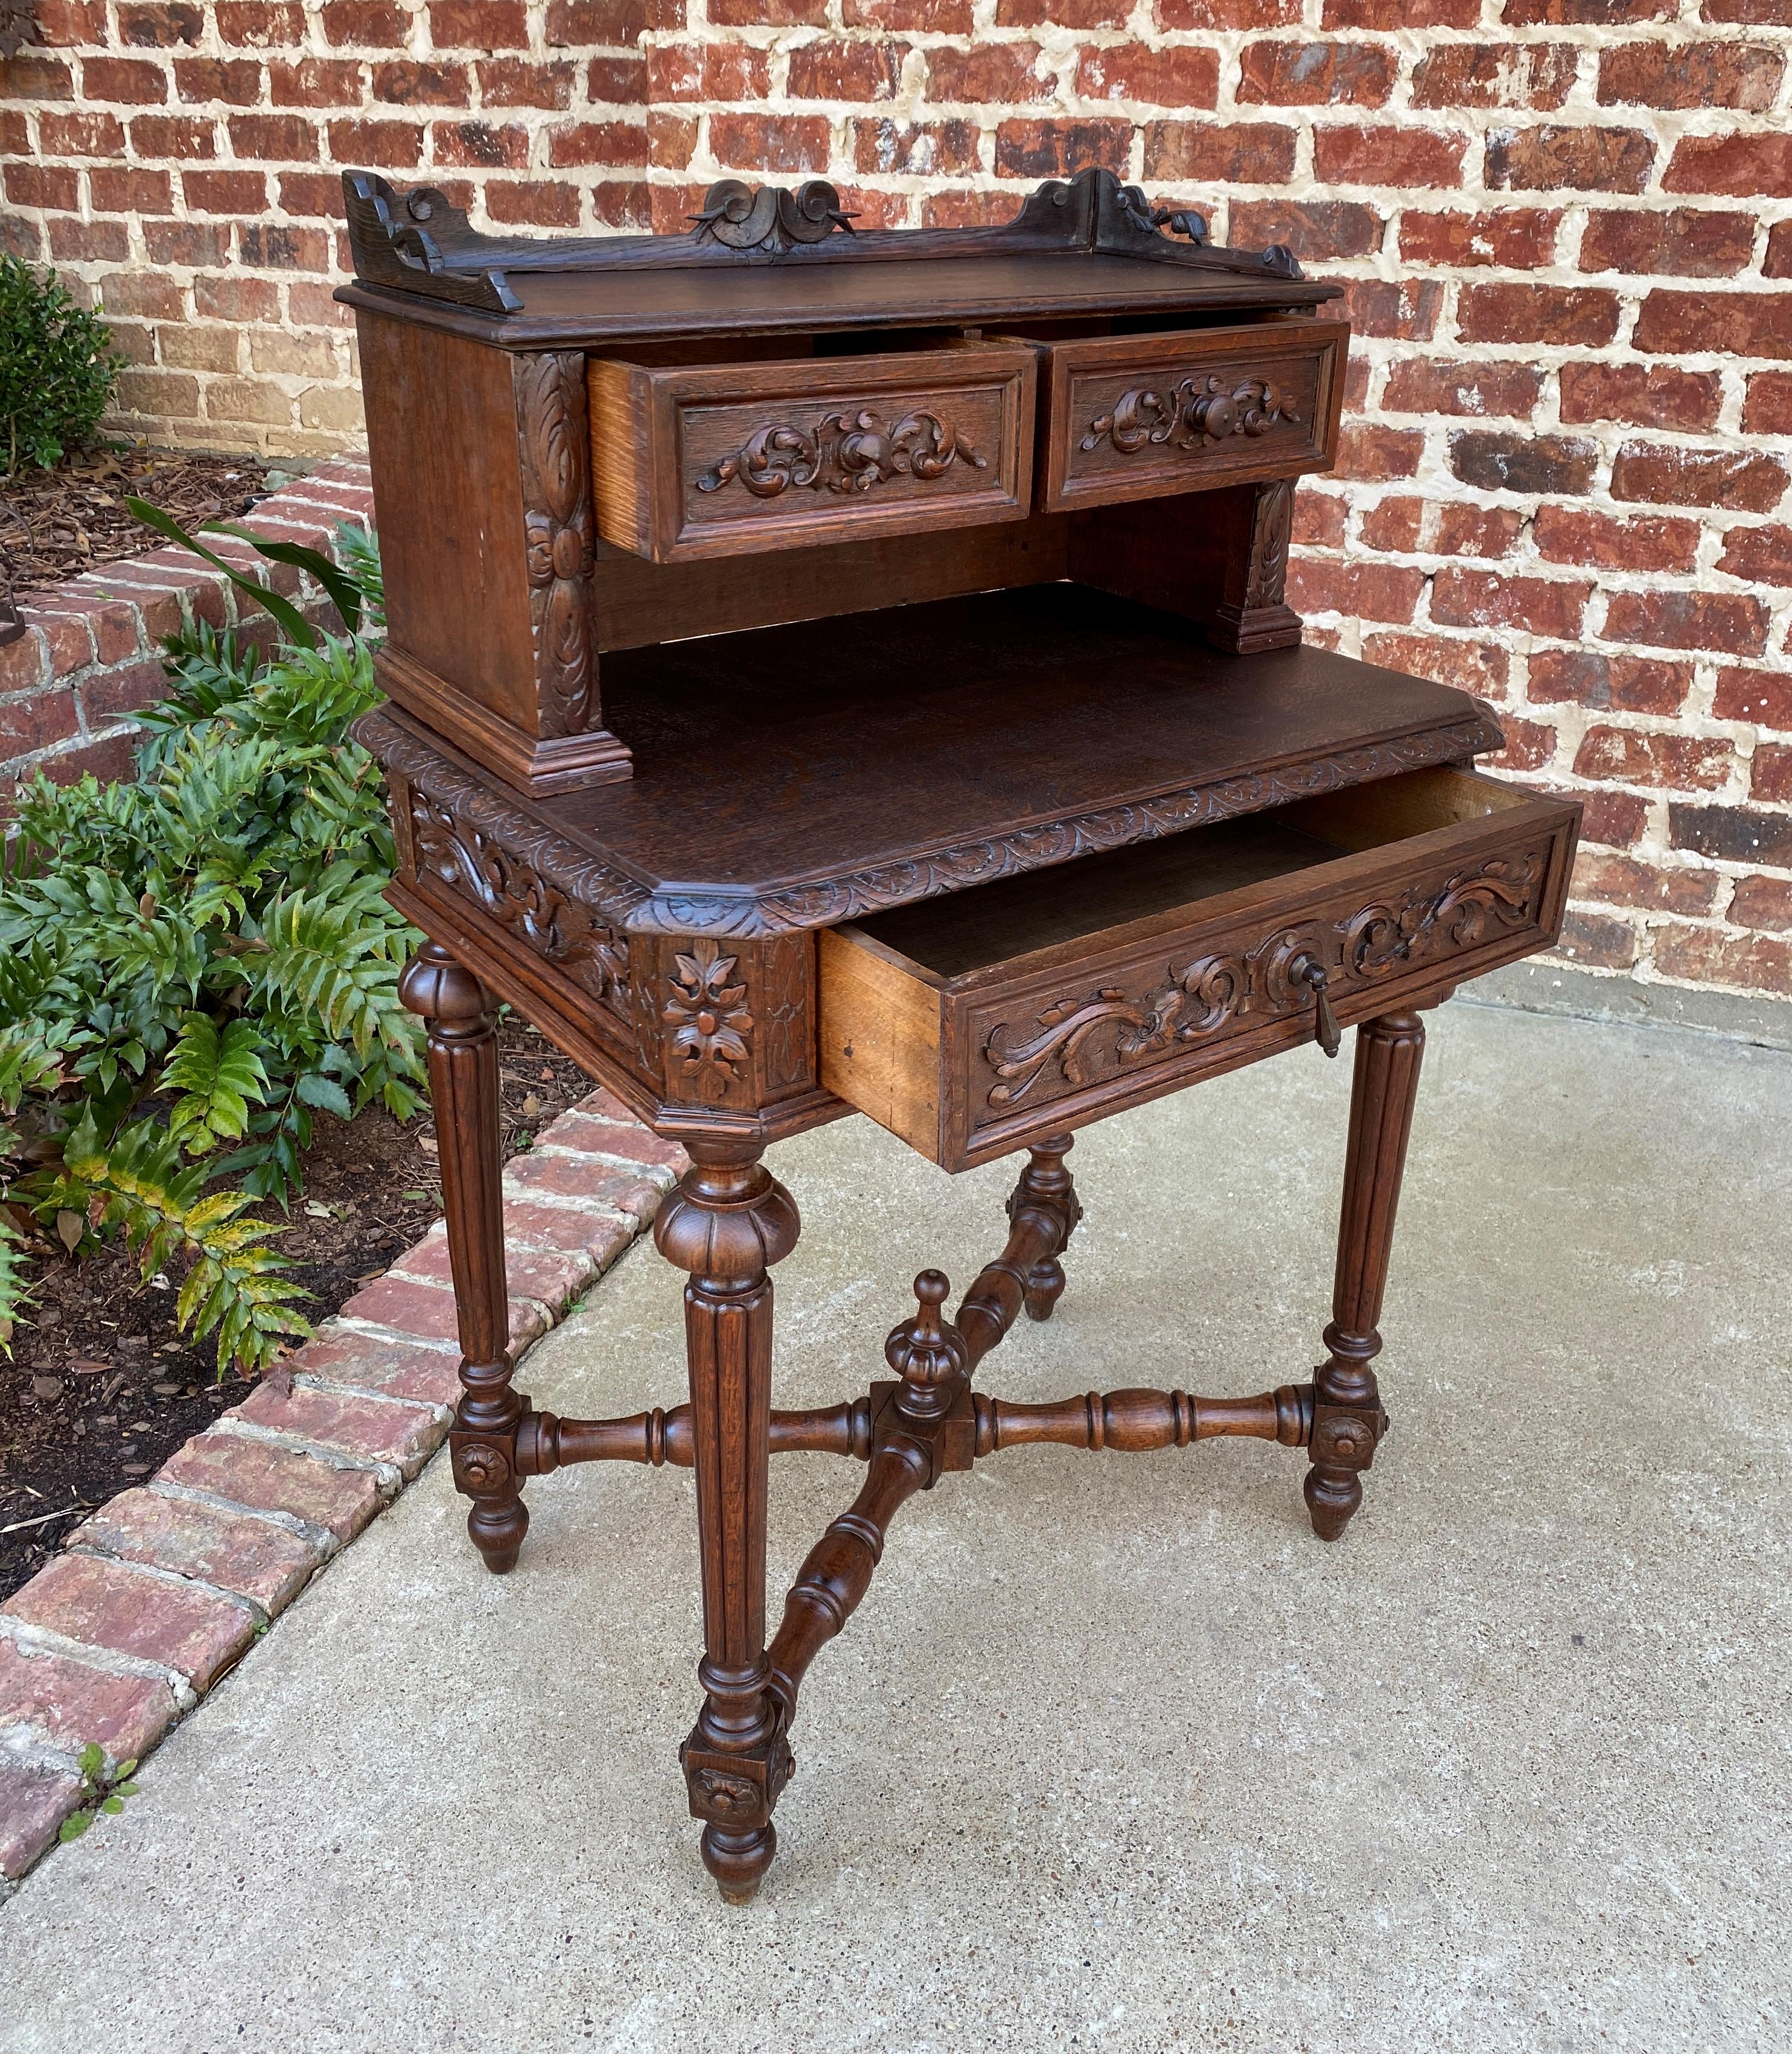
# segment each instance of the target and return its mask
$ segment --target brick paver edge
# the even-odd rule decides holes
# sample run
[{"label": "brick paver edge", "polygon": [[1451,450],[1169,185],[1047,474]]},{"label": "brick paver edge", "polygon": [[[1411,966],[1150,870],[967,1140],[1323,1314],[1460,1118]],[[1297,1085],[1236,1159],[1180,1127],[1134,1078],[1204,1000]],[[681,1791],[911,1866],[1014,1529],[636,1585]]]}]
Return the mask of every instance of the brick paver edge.
[{"label": "brick paver edge", "polygon": [[[285,1359],[290,1388],[266,1380],[172,1454],[155,1477],[116,1496],[69,1537],[64,1551],[0,1607],[0,1903],[52,1845],[80,1796],[76,1755],[93,1740],[115,1761],[149,1752],[235,1665],[311,1581],[419,1475],[444,1442],[459,1384],[443,1230],[441,1222]],[[504,1172],[512,1345],[521,1353],[558,1324],[649,1223],[687,1160],[601,1088],[557,1118]]]}]

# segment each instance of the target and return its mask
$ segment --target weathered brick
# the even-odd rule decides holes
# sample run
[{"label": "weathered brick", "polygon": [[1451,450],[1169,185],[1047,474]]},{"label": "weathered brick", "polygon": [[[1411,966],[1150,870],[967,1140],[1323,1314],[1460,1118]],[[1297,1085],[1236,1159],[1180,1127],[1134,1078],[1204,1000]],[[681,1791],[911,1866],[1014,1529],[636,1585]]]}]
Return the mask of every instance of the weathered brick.
[{"label": "weathered brick", "polygon": [[1731,937],[1713,927],[1676,923],[1664,927],[1657,935],[1654,954],[1656,968],[1662,975],[1749,991],[1768,990],[1778,994],[1792,994],[1792,944],[1768,935]]},{"label": "weathered brick", "polygon": [[1489,187],[1547,191],[1603,191],[1640,193],[1644,190],[1655,162],[1656,143],[1646,132],[1635,129],[1545,124],[1526,128],[1490,128],[1485,139],[1485,183]]},{"label": "weathered brick", "polygon": [[1058,26],[1076,29],[1114,29],[1124,26],[1132,10],[1125,0],[996,0],[996,22],[1000,27]]},{"label": "weathered brick", "polygon": [[1502,283],[1464,286],[1459,297],[1457,324],[1460,340],[1504,344],[1523,342],[1599,346],[1610,343],[1617,332],[1621,308],[1618,295],[1604,289]]},{"label": "weathered brick", "polygon": [[632,1116],[624,1104],[606,1089],[598,1088],[556,1118],[537,1138],[538,1144],[606,1155],[622,1161],[681,1175],[688,1164],[688,1155],[677,1143],[660,1137]]},{"label": "weathered brick", "polygon": [[453,1407],[460,1396],[458,1351],[363,1332],[333,1320],[326,1323],[316,1336],[285,1358],[284,1367],[290,1375],[428,1404]]},{"label": "weathered brick", "polygon": [[1542,375],[1534,366],[1518,361],[1431,359],[1415,356],[1397,360],[1390,367],[1381,403],[1387,411],[1421,415],[1443,414],[1528,419],[1538,403],[1542,388]]},{"label": "weathered brick", "polygon": [[1688,277],[1728,277],[1748,266],[1752,257],[1755,225],[1752,215],[1733,211],[1699,209],[1638,207],[1627,210],[1593,210],[1589,214],[1581,245],[1581,270]]},{"label": "weathered brick", "polygon": [[145,61],[96,56],[85,58],[82,65],[82,89],[85,99],[94,102],[147,105],[163,104],[167,97],[167,76],[161,66]]},{"label": "weathered brick", "polygon": [[[1089,162],[1111,162],[1130,147],[1130,124],[1095,119],[1050,120],[1030,118],[1002,121],[996,132],[995,164],[998,175],[1017,178],[1063,177]],[[975,142],[971,143],[967,168],[975,163]]]},{"label": "weathered brick", "polygon": [[1570,907],[1564,918],[1556,952],[1568,960],[1583,966],[1614,970],[1629,969],[1635,963],[1640,950],[1636,930],[1622,919]]},{"label": "weathered brick", "polygon": [[1443,285],[1436,279],[1351,279],[1342,280],[1343,296],[1334,311],[1350,321],[1357,336],[1428,341],[1435,333],[1443,304]]},{"label": "weathered brick", "polygon": [[1397,55],[1381,45],[1274,41],[1250,43],[1242,50],[1236,96],[1239,102],[1294,106],[1347,104],[1379,107],[1388,101],[1397,76]]},{"label": "weathered brick", "polygon": [[1526,771],[1538,769],[1549,763],[1554,754],[1557,731],[1550,726],[1527,720],[1509,711],[1503,711],[1499,716],[1505,745],[1502,750],[1484,760],[1491,768]]},{"label": "weathered brick", "polygon": [[246,1648],[254,1635],[257,1619],[246,1606],[191,1585],[184,1587],[120,1562],[78,1553],[65,1555],[49,1563],[6,1602],[5,1611],[31,1624],[83,1643],[158,1663],[184,1676],[195,1691],[203,1692]]},{"label": "weathered brick", "polygon": [[[973,170],[978,164],[981,133],[973,122],[954,119],[916,125],[892,120],[860,120],[851,123],[854,163],[861,173],[930,176],[947,175]],[[827,151],[825,138],[819,146],[823,159]]]},{"label": "weathered brick", "polygon": [[1649,803],[1639,794],[1625,792],[1593,790],[1577,794],[1583,804],[1581,841],[1591,842],[1621,848],[1634,847],[1643,838],[1649,820]]},{"label": "weathered brick", "polygon": [[1743,451],[1697,451],[1669,444],[1625,443],[1614,461],[1611,490],[1614,498],[1665,504],[1723,507],[1731,510],[1766,513],[1776,507],[1785,493],[1789,474],[1782,462],[1768,456]]},{"label": "weathered brick", "polygon": [[1558,210],[1507,209],[1476,213],[1402,211],[1399,231],[1400,255],[1408,262],[1460,267],[1495,266],[1507,269],[1534,269],[1552,263],[1562,216]]},{"label": "weathered brick", "polygon": [[1709,650],[1733,655],[1758,655],[1764,651],[1770,620],[1767,608],[1753,597],[1710,592],[1654,592],[1613,593],[1609,600],[1603,639],[1662,647]]},{"label": "weathered brick", "polygon": [[1388,31],[1433,27],[1467,28],[1476,25],[1481,13],[1480,0],[1323,0],[1321,25],[1327,29],[1355,29]]},{"label": "weathered brick", "polygon": [[1313,137],[1315,175],[1323,184],[1400,186],[1410,189],[1458,186],[1466,144],[1462,137],[1414,127],[1402,122],[1370,127],[1329,124],[1315,128]]},{"label": "weathered brick", "polygon": [[345,1541],[352,1538],[382,1509],[384,1499],[372,1470],[334,1466],[317,1457],[240,1434],[207,1430],[185,1443],[159,1471],[156,1481],[203,1491],[253,1510],[286,1512]]},{"label": "weathered brick", "polygon": [[1792,675],[1727,666],[1719,671],[1713,710],[1717,718],[1747,722],[1783,733],[1792,734]]},{"label": "weathered brick", "polygon": [[1657,427],[1697,431],[1714,427],[1723,398],[1721,376],[1714,372],[1695,372],[1663,365],[1574,362],[1562,364],[1559,373],[1561,419],[1566,423],[1608,419]]},{"label": "weathered brick", "polygon": [[1572,45],[1543,43],[1503,44],[1444,44],[1430,49],[1416,66],[1412,85],[1412,104],[1420,108],[1527,108],[1546,110],[1559,107],[1573,86],[1578,53]]},{"label": "weathered brick", "polygon": [[415,1476],[443,1439],[447,1427],[434,1411],[420,1406],[378,1401],[345,1391],[321,1389],[298,1382],[285,1389],[265,1381],[258,1384],[248,1399],[223,1415],[364,1460],[389,1462],[399,1467],[408,1478]]},{"label": "weathered brick", "polygon": [[177,1702],[169,1684],[154,1678],[116,1674],[58,1653],[21,1645],[0,1636],[0,1725],[23,1722],[50,1744],[75,1754],[89,1744],[97,1744],[113,1761],[142,1757],[153,1748],[177,1715]]},{"label": "weathered brick", "polygon": [[1262,30],[1298,22],[1302,17],[1302,0],[1157,0],[1156,14],[1161,28],[1170,31]]},{"label": "weathered brick", "polygon": [[1195,180],[1203,183],[1283,183],[1293,175],[1295,140],[1291,130],[1279,124],[1158,121],[1146,124],[1144,142],[1144,175],[1151,181]]},{"label": "weathered brick", "polygon": [[1571,889],[1574,898],[1693,916],[1711,912],[1722,882],[1719,873],[1687,865],[1665,868],[1597,849],[1583,850],[1577,860]]},{"label": "weathered brick", "polygon": [[525,1196],[573,1198],[625,1213],[637,1219],[652,1218],[661,1195],[658,1185],[629,1170],[604,1165],[589,1158],[534,1150],[507,1164],[504,1176],[507,1203],[512,1190]]},{"label": "weathered brick", "polygon": [[1756,747],[1752,758],[1750,795],[1752,799],[1770,804],[1792,803],[1792,746],[1762,744]]},{"label": "weathered brick", "polygon": [[1449,437],[1451,468],[1464,482],[1483,490],[1528,493],[1585,494],[1592,487],[1599,457],[1597,444],[1581,439],[1549,435],[1526,435],[1485,430],[1451,430]]},{"label": "weathered brick", "polygon": [[1697,521],[1683,518],[1643,517],[1625,519],[1589,509],[1546,504],[1537,512],[1532,534],[1538,554],[1551,561],[1618,570],[1690,573],[1695,566],[1700,530]]},{"label": "weathered brick", "polygon": [[1333,474],[1341,478],[1374,482],[1416,475],[1424,455],[1423,434],[1372,423],[1352,423],[1341,429]]},{"label": "weathered brick", "polygon": [[1784,197],[1792,194],[1792,136],[1782,128],[1775,132],[1684,136],[1676,144],[1662,180],[1666,191],[1742,196]]},{"label": "weathered brick", "polygon": [[[1218,102],[1219,62],[1217,53],[1199,46],[1176,45],[1158,49],[1134,43],[1085,48],[1079,53],[1075,91],[1091,100],[1136,101],[1157,107],[1212,108]],[[1040,81],[1032,66],[1038,51],[1030,45],[984,46],[963,57],[946,50],[930,52],[928,57],[929,93],[936,99],[1023,100],[1050,98],[1054,89],[1051,81]],[[1011,49],[1017,53],[1013,89],[998,91],[1005,73],[999,63]],[[974,81],[987,89],[979,92],[945,89],[954,81],[967,85]]]},{"label": "weathered brick", "polygon": [[1732,898],[1725,914],[1732,924],[1778,932],[1792,930],[1792,880],[1746,876],[1737,881]]},{"label": "weathered brick", "polygon": [[431,41],[438,49],[466,48],[487,51],[528,47],[528,10],[524,0],[430,0],[427,12]]},{"label": "weathered brick", "polygon": [[1665,288],[1650,291],[1639,312],[1635,346],[1647,352],[1670,353],[1686,350],[1775,359],[1792,358],[1792,294],[1684,293]]},{"label": "weathered brick", "polygon": [[[1415,496],[1390,496],[1363,513],[1359,535],[1364,547],[1378,553],[1404,553],[1418,549],[1425,509],[1424,501]],[[1343,540],[1341,521],[1340,546]]]},{"label": "weathered brick", "polygon": [[173,68],[176,96],[183,103],[195,104],[218,101],[233,106],[254,106],[260,98],[263,67],[258,60],[201,57],[177,60]]},{"label": "weathered brick", "polygon": [[1584,735],[1574,760],[1576,773],[1596,781],[1610,780],[1632,785],[1711,791],[1719,789],[1728,781],[1735,763],[1734,750],[1727,741],[1608,726],[1593,726]]},{"label": "weathered brick", "polygon": [[1586,583],[1506,575],[1451,566],[1440,572],[1432,584],[1431,617],[1440,624],[1465,627],[1504,627],[1562,639],[1572,639],[1579,635],[1585,607],[1592,589]]},{"label": "weathered brick", "polygon": [[1317,200],[1306,203],[1290,200],[1235,203],[1230,211],[1229,239],[1238,247],[1258,250],[1278,242],[1293,249],[1301,259],[1314,261],[1358,257],[1375,254],[1381,247],[1387,218],[1374,205],[1354,202]]},{"label": "weathered brick", "polygon": [[1782,56],[1770,46],[1727,41],[1707,44],[1638,42],[1621,44],[1603,50],[1599,59],[1597,97],[1601,104],[1628,104],[1675,109],[1728,108],[1759,112],[1772,106],[1785,69]]},{"label": "weathered brick", "polygon": [[1496,643],[1466,639],[1396,631],[1384,631],[1365,636],[1362,646],[1364,659],[1402,672],[1428,678],[1486,698],[1499,700],[1506,695],[1510,660],[1505,649]]},{"label": "weathered brick", "polygon": [[900,90],[906,46],[892,41],[811,43],[798,47],[791,52],[786,89],[791,97],[862,102],[893,100]]},{"label": "weathered brick", "polygon": [[1410,620],[1424,590],[1424,576],[1418,570],[1365,560],[1340,563],[1303,557],[1290,563],[1287,580],[1290,603],[1300,612],[1336,612],[1347,617],[1402,624]]},{"label": "weathered brick", "polygon": [[62,1820],[77,1808],[83,1785],[76,1776],[33,1769],[0,1758],[0,1875],[14,1881],[23,1876],[39,1857],[56,1842]]},{"label": "weathered brick", "polygon": [[266,1518],[135,1487],[110,1500],[70,1536],[71,1544],[201,1580],[250,1600],[270,1615],[280,1611],[304,1587],[322,1556],[302,1537]]},{"label": "weathered brick", "polygon": [[1692,684],[1692,665],[1665,659],[1631,658],[1582,649],[1537,651],[1530,657],[1526,694],[1534,703],[1569,700],[1595,709],[1671,716],[1680,712]]}]

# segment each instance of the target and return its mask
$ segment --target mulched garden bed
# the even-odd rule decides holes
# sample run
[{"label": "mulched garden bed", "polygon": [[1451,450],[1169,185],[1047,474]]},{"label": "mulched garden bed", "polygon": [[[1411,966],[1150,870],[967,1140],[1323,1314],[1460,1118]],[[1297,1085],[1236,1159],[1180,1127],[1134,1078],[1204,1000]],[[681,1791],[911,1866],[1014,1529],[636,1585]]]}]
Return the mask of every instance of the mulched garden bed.
[{"label": "mulched garden bed", "polygon": [[238,517],[291,473],[274,471],[254,456],[167,452],[136,447],[97,450],[68,458],[49,471],[24,470],[0,480],[0,572],[10,580],[14,602],[104,565],[164,546],[164,539],[140,523],[125,505],[127,496],[141,497],[193,530],[206,519]]},{"label": "mulched garden bed", "polygon": [[[57,1550],[77,1516],[146,1478],[226,1406],[242,1401],[251,1387],[234,1374],[219,1382],[210,1346],[191,1347],[175,1333],[172,1316],[179,1278],[163,1286],[143,1282],[135,1259],[116,1248],[81,1264],[49,1253],[33,1265],[33,1301],[16,1328],[10,1359],[0,1358],[0,1598],[22,1585]],[[425,1110],[403,1125],[376,1107],[347,1123],[321,1116],[306,1163],[306,1181],[278,1245],[313,1297],[301,1309],[316,1324],[420,1240],[441,1211],[434,1126]],[[542,1127],[592,1090],[589,1079],[525,1023],[510,1017],[501,1029],[501,1094],[506,1157],[528,1146]]]}]

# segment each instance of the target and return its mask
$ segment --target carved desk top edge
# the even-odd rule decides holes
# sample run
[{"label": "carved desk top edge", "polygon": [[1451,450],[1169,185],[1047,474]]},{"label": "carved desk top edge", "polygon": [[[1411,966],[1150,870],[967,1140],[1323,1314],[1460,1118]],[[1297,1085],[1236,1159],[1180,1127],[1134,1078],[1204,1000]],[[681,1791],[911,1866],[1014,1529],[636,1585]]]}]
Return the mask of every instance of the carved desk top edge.
[{"label": "carved desk top edge", "polygon": [[[489,843],[567,897],[634,932],[760,938],[831,927],[895,907],[1385,777],[1449,762],[1463,762],[1503,746],[1500,724],[1487,706],[1470,698],[1468,715],[1404,736],[1346,747],[1282,769],[1217,777],[1147,797],[960,841],[908,857],[756,891],[652,886],[486,780],[451,749],[390,708],[364,714],[352,730],[360,744],[475,837]],[[477,860],[477,848],[468,846],[455,860]]]},{"label": "carved desk top edge", "polygon": [[1279,243],[1258,253],[1211,245],[1205,218],[1192,208],[1152,205],[1139,187],[1123,185],[1112,171],[1094,166],[1038,187],[1010,222],[983,229],[857,230],[831,183],[813,179],[793,191],[723,179],[711,186],[685,234],[555,238],[492,236],[471,228],[466,212],[433,186],[401,191],[374,172],[345,171],[342,175],[355,280],[502,317],[522,309],[506,273],[560,273],[1021,254],[1089,254],[1144,259],[1252,280],[1303,285],[1302,297],[1329,297],[1336,289],[1310,286],[1291,250]]}]

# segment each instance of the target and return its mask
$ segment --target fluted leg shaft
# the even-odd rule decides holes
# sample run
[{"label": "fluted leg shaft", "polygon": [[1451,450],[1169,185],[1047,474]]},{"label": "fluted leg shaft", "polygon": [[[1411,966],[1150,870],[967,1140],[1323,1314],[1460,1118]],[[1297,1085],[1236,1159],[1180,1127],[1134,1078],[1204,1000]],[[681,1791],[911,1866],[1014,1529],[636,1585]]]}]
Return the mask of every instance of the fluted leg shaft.
[{"label": "fluted leg shaft", "polygon": [[467,1529],[489,1569],[502,1575],[514,1567],[529,1522],[516,1457],[518,1427],[528,1411],[527,1401],[512,1389],[502,1202],[502,1165],[495,1002],[475,977],[436,942],[424,942],[404,974],[400,988],[404,1003],[427,1022],[428,1064],[460,1345],[462,1394],[450,1440],[456,1487],[473,1499]]},{"label": "fluted leg shaft", "polygon": [[1377,1328],[1390,1259],[1395,1219],[1425,1039],[1424,1025],[1416,1013],[1389,1013],[1363,1023],[1357,1030],[1353,1087],[1331,1323],[1324,1332],[1329,1359],[1316,1370],[1310,1468],[1303,1489],[1315,1533],[1325,1540],[1339,1539],[1362,1498],[1361,1473],[1368,1469],[1388,1425],[1371,1363],[1383,1345]]},{"label": "fluted leg shaft", "polygon": [[659,1214],[655,1238],[663,1255],[688,1273],[685,1309],[703,1603],[705,1654],[698,1670],[706,1701],[682,1753],[692,1816],[703,1820],[702,1857],[728,1901],[743,1903],[754,1895],[776,1850],[771,1812],[792,1766],[782,1709],[769,1690],[772,1669],[766,1651],[766,1559],[773,1298],[769,1269],[794,1245],[800,1226],[794,1201],[761,1165],[754,1145],[691,1143],[692,1166]]}]

